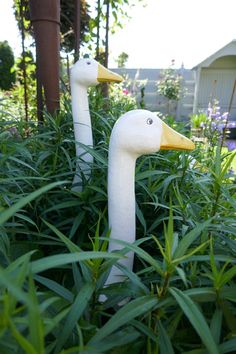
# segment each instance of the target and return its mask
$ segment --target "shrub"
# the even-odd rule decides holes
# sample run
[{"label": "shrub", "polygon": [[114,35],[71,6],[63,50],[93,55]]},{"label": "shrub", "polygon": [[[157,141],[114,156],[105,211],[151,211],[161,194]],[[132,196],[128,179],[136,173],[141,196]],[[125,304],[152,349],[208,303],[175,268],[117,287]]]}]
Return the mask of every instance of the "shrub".
[{"label": "shrub", "polygon": [[162,96],[168,99],[168,100],[172,100],[176,101],[180,100],[181,96],[183,93],[183,89],[181,84],[183,79],[181,75],[178,74],[176,70],[171,67],[167,68],[169,69],[162,70],[160,75],[161,77],[159,81],[157,81],[157,92]]},{"label": "shrub", "polygon": [[[108,237],[106,176],[107,172],[107,154],[110,132],[117,118],[130,103],[122,95],[122,102],[111,104],[108,111],[103,110],[103,101],[96,96],[91,99],[97,102],[91,107],[96,145],[92,152],[94,159],[91,178],[85,185],[83,192],[75,193],[71,188],[75,165],[75,156],[70,105],[66,100],[60,114],[54,118],[47,116],[45,126],[32,125],[29,137],[22,133],[20,139],[5,133],[5,121],[0,130],[0,211],[0,253],[0,306],[1,329],[0,346],[4,353],[46,353],[51,354],[84,353],[138,353],[142,354],[167,353],[229,353],[235,351],[235,273],[236,231],[235,176],[229,170],[236,153],[223,153],[220,147],[205,151],[200,144],[192,153],[165,151],[138,159],[136,167],[137,225],[137,241],[132,245],[126,244],[118,254],[106,254]],[[107,301],[102,304],[98,301],[109,267],[131,250],[135,252],[135,264],[133,273],[124,269],[125,282],[113,285],[106,289]]]},{"label": "shrub", "polygon": [[10,90],[15,82],[15,72],[13,71],[14,63],[14,55],[12,50],[7,41],[2,41],[4,42],[0,42],[0,88],[3,90]]}]

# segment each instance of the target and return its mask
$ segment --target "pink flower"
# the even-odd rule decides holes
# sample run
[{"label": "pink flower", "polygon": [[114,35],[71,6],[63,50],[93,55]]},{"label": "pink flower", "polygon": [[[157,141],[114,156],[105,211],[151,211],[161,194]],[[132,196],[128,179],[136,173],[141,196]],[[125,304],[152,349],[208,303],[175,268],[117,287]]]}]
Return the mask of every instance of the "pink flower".
[{"label": "pink flower", "polygon": [[123,94],[128,95],[129,94],[129,90],[126,88],[125,88],[122,90]]}]

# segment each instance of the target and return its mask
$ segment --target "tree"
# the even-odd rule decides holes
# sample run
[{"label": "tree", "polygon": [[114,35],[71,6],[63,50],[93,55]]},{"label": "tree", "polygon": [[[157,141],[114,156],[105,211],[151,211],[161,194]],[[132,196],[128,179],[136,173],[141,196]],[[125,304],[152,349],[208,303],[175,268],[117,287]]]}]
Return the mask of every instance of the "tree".
[{"label": "tree", "polygon": [[15,73],[13,70],[13,68],[15,61],[13,52],[7,40],[2,42],[0,42],[0,88],[4,90],[8,90],[12,88],[12,87],[15,82]]},{"label": "tree", "polygon": [[[61,45],[62,49],[66,52],[70,52],[76,49],[75,38],[75,27],[76,13],[76,8],[78,4],[78,0],[61,0],[60,3],[61,11],[61,15],[60,19],[61,23],[60,29],[61,33]],[[14,0],[14,4],[15,16],[20,31],[21,31],[22,23],[21,18],[22,8],[23,6],[24,27],[26,36],[27,35],[33,36],[33,32],[30,20],[29,0]],[[79,0],[80,4],[80,44],[87,38],[85,38],[89,30],[89,22],[90,18],[89,13],[89,7],[86,0]]]},{"label": "tree", "polygon": [[124,68],[128,59],[129,55],[127,53],[123,52],[120,54],[119,55],[116,61],[118,66],[118,68]]},{"label": "tree", "polygon": [[89,6],[85,0],[61,0],[61,33],[62,39],[61,41],[62,49],[67,52],[75,51],[75,53],[78,52],[78,44],[75,37],[78,37],[77,27],[79,24],[79,29],[80,35],[79,44],[83,43],[87,34],[89,30],[89,22],[90,18],[89,13]]},{"label": "tree", "polygon": [[94,10],[95,14],[95,17],[91,18],[89,24],[90,32],[88,40],[91,44],[89,45],[89,49],[92,50],[94,49],[93,45],[95,44],[96,59],[100,61],[104,65],[108,64],[109,48],[109,40],[110,34],[114,34],[117,30],[117,29],[122,28],[125,22],[130,19],[129,13],[130,13],[132,8],[140,2],[142,2],[145,0],[97,0]]}]

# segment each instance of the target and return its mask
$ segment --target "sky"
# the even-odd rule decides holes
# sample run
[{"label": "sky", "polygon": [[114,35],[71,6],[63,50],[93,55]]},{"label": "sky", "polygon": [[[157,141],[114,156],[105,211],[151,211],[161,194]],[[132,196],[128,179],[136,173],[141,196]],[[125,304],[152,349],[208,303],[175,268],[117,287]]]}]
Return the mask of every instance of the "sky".
[{"label": "sky", "polygon": [[[139,3],[133,8],[130,14],[131,20],[125,21],[123,29],[117,31],[115,35],[110,36],[110,52],[109,67],[117,67],[115,60],[121,52],[125,52],[130,56],[126,66],[130,68],[164,68],[169,66],[172,60],[175,60],[175,66],[180,67],[183,63],[185,68],[191,68],[199,63],[234,39],[236,39],[236,26],[235,22],[236,4],[236,0],[145,0],[146,8]],[[14,18],[12,7],[12,0],[0,0],[0,41],[7,40],[12,48],[16,56],[20,54],[20,38]],[[92,2],[95,0],[88,0]]]}]

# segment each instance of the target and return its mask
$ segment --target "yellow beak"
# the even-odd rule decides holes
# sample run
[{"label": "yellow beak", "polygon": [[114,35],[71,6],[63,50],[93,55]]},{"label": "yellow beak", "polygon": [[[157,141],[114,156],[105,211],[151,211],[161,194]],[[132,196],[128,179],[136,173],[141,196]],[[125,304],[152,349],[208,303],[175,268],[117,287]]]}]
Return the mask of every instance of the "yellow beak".
[{"label": "yellow beak", "polygon": [[194,143],[189,139],[174,130],[167,125],[163,122],[162,121],[162,126],[163,130],[162,133],[160,149],[163,150],[193,150],[195,147]]},{"label": "yellow beak", "polygon": [[102,65],[100,64],[98,64],[98,72],[97,81],[100,82],[114,82],[118,83],[122,81],[123,81],[123,77],[109,70]]}]

